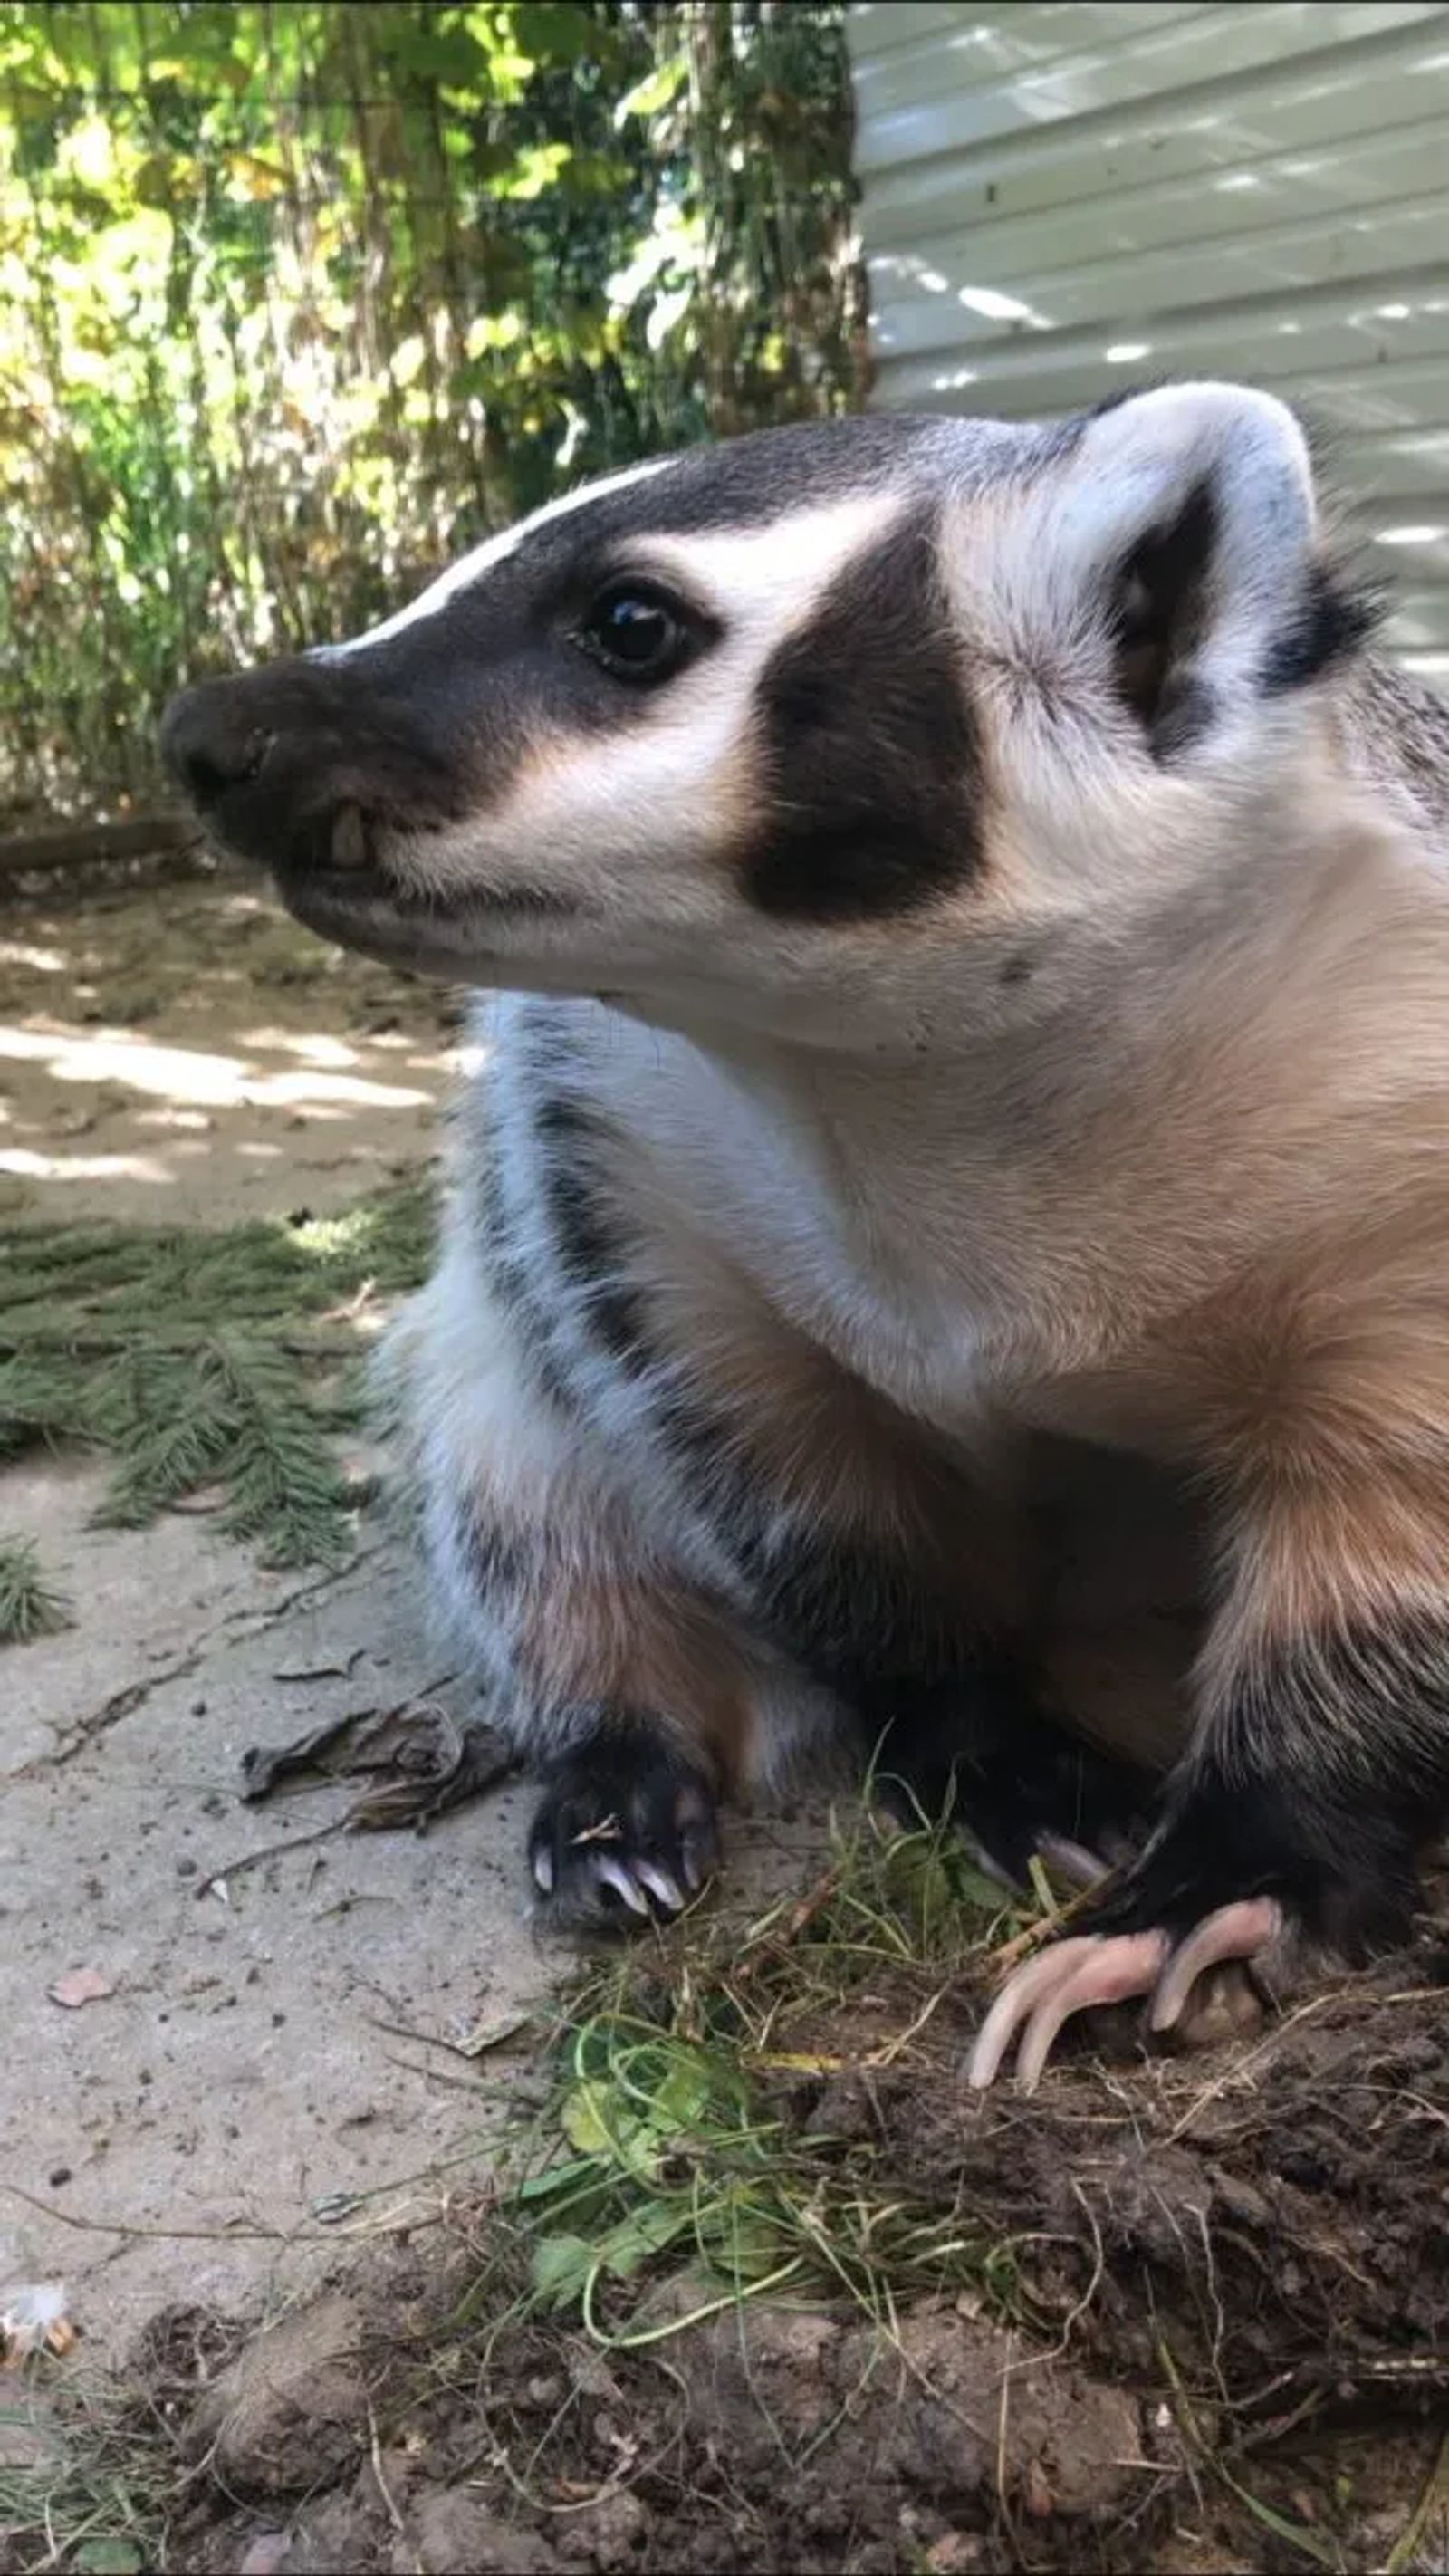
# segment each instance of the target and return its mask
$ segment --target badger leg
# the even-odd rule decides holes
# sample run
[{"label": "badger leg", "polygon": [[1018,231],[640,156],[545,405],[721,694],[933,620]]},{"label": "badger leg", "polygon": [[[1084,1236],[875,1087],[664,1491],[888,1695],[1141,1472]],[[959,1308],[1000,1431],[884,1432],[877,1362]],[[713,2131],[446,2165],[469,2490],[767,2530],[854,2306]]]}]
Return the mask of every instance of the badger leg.
[{"label": "badger leg", "polygon": [[477,1489],[454,1551],[453,1585],[481,1573],[471,1607],[474,1634],[484,1636],[500,1715],[545,1789],[528,1838],[529,1866],[535,1889],[564,1921],[621,1929],[682,1910],[711,1875],[718,1858],[717,1802],[754,1769],[757,1678],[724,1619],[665,1568],[650,1563],[583,1478],[540,1519],[501,1523],[496,1478],[487,1499],[486,1537],[479,1530]]},{"label": "badger leg", "polygon": [[422,1541],[435,1592],[493,1716],[544,1788],[528,1847],[532,1886],[562,1918],[623,1927],[682,1908],[717,1861],[716,1802],[756,1770],[756,1738],[774,1714],[773,1677],[659,1537],[646,1537],[626,1486],[568,1386],[546,1379],[514,1316],[491,1291],[466,1244],[453,1244],[429,1286],[404,1316],[392,1357],[405,1461],[419,1498]]},{"label": "badger leg", "polygon": [[[1366,1490],[1349,1506],[1341,1484],[1314,1510],[1300,1496],[1261,1511],[1238,1530],[1235,1579],[1210,1637],[1198,1678],[1199,1718],[1190,1752],[1168,1787],[1162,1818],[1141,1856],[1089,1906],[1075,1933],[1017,1972],[998,1998],[976,2042],[969,2077],[978,2088],[992,2083],[1018,2035],[1017,2079],[1028,2090],[1038,2081],[1060,2028],[1081,2009],[1144,1995],[1154,2032],[1176,2027],[1201,1976],[1226,1962],[1262,1959],[1292,1935],[1356,1963],[1406,1938],[1417,1890],[1416,1856],[1449,1811],[1449,1603],[1433,1606],[1433,1529],[1415,1539],[1412,1507],[1375,1498]],[[1395,1551],[1410,1563],[1396,1586],[1389,1578]]]}]

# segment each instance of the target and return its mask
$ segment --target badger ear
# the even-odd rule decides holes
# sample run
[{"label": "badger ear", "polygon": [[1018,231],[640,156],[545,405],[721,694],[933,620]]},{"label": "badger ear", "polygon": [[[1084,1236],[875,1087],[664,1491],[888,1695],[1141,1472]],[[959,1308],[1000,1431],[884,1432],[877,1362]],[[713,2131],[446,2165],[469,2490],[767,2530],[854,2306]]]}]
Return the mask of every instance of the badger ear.
[{"label": "badger ear", "polygon": [[1072,591],[1075,627],[1084,612],[1098,637],[1106,630],[1118,693],[1143,726],[1154,754],[1163,759],[1185,748],[1238,705],[1302,686],[1353,650],[1373,623],[1372,610],[1335,573],[1322,550],[1311,460],[1294,414],[1272,396],[1233,385],[1204,383],[1161,388],[1119,401],[1089,418],[1049,503],[1051,529],[1038,531],[1045,555]]}]

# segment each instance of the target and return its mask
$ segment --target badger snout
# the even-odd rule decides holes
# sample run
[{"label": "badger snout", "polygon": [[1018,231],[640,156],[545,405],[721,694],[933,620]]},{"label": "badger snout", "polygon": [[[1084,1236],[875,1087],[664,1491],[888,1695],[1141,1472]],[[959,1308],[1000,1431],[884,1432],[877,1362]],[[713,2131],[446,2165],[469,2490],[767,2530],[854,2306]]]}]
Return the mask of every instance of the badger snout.
[{"label": "badger snout", "polygon": [[275,738],[272,730],[257,720],[257,708],[244,686],[222,679],[185,690],[170,702],[162,722],[159,747],[167,768],[199,812],[206,814],[233,787],[249,783],[258,776]]},{"label": "badger snout", "polygon": [[167,768],[216,839],[231,852],[275,870],[285,894],[314,879],[378,879],[386,874],[385,847],[389,832],[434,828],[452,818],[444,766],[403,710],[341,686],[323,669],[300,659],[198,684],[173,699],[163,719],[159,745]]}]

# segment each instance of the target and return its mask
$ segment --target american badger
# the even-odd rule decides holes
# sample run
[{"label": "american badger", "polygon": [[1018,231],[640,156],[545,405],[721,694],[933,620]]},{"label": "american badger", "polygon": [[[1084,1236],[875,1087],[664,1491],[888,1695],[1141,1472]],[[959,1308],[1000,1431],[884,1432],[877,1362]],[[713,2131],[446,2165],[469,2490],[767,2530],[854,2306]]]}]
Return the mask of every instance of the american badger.
[{"label": "american badger", "polygon": [[1042,1703],[1026,1585],[1024,1460],[1043,1433],[1159,1461],[1194,1487],[1212,1527],[1213,1593],[1186,1738],[1132,1859],[996,2003],[973,2061],[984,2085],[1019,2035],[1018,2078],[1035,2083],[1062,2022],[1087,2004],[1141,1994],[1166,2029],[1203,1971],[1300,1933],[1352,1957],[1402,1935],[1449,1782],[1449,712],[1369,650],[1370,617],[1324,539],[1304,437],[1276,399],[1206,382],[1151,390],[1052,426],[931,418],[843,420],[749,437],[601,481],[481,547],[370,634],[187,692],[168,713],[166,756],[221,841],[266,864],[305,924],[374,956],[475,988],[488,1061],[464,1100],[442,1258],[402,1329],[407,1411],[432,1576],[544,1792],[529,1844],[533,1880],[557,1906],[624,1920],[675,1911],[716,1865],[718,1801],[850,1719],[920,1807],[954,1809],[1007,1873],[1050,1838],[1100,1850],[1129,1803],[1123,1780]]}]

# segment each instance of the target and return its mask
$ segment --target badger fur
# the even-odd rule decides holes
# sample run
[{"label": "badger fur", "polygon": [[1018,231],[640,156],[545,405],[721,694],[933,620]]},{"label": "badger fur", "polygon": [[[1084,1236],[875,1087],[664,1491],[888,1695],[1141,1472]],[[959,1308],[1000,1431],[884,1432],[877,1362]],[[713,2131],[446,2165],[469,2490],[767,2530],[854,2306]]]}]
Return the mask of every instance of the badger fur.
[{"label": "badger fur", "polygon": [[1326,543],[1303,435],[1276,399],[1226,384],[1155,389],[1059,425],[881,417],[769,432],[602,482],[485,545],[371,634],[186,693],[167,717],[166,755],[223,842],[269,864],[300,919],[365,952],[475,988],[482,1067],[461,1104],[441,1259],[398,1331],[405,1414],[432,1578],[503,1721],[545,1785],[529,1849],[534,1882],[559,1907],[624,1919],[677,1909],[715,1866],[719,1801],[822,1742],[844,1713],[918,1804],[954,1812],[1011,1874],[1051,1837],[1100,1850],[1130,1813],[1136,1786],[1044,1702],[1030,1612],[1031,1459],[1044,1436],[1131,1453],[1194,1491],[1210,1528],[1213,1596],[1184,1741],[1134,1857],[997,2002],[974,2061],[986,2083],[1020,2033],[1019,2076],[1034,2083],[1060,2024],[1084,2004],[1140,1992],[1165,2028],[1203,1968],[1260,1954],[1292,1928],[1353,1957],[1402,1935],[1449,1786],[1449,711],[1372,653],[1369,615]]}]

